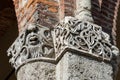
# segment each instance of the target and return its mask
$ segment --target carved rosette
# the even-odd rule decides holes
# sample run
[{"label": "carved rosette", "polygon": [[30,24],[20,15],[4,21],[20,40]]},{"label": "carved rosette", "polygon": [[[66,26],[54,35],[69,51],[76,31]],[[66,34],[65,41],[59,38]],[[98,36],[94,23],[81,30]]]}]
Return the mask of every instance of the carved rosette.
[{"label": "carved rosette", "polygon": [[11,47],[9,48],[7,52],[8,52],[8,56],[12,56],[11,57],[9,61],[16,69],[25,62],[31,59],[34,59],[42,57],[53,58],[54,56],[54,51],[52,39],[51,32],[49,28],[41,26],[42,25],[33,24],[29,24],[27,27],[19,36],[15,41]]},{"label": "carved rosette", "polygon": [[84,54],[93,56],[98,58],[104,60],[110,61],[114,59],[117,60],[119,56],[119,52],[118,48],[112,45],[109,40],[109,35],[107,33],[103,32],[101,27],[99,26],[86,21],[81,21],[77,19],[70,17],[66,17],[61,23],[57,25],[57,26],[54,30],[53,34],[54,38],[54,45],[55,49],[56,57],[58,57],[65,51],[69,49],[74,50],[81,51],[79,52],[84,52]]}]

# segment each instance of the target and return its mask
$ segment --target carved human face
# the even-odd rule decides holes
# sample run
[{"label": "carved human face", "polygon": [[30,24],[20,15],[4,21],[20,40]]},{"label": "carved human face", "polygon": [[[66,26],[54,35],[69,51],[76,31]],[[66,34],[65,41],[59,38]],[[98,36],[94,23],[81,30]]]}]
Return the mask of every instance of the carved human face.
[{"label": "carved human face", "polygon": [[27,35],[28,33],[27,37],[27,41],[28,45],[36,45],[40,42],[39,37],[38,35],[39,31],[38,27],[34,26],[36,25],[30,24],[27,29]]}]

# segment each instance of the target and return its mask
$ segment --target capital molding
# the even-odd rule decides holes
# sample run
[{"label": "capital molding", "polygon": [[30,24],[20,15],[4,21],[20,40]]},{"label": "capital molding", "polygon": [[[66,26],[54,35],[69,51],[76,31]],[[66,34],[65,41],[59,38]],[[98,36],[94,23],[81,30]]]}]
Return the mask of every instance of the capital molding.
[{"label": "capital molding", "polygon": [[109,36],[108,34],[102,31],[102,27],[85,20],[86,21],[82,20],[72,17],[64,17],[66,18],[52,29],[36,24],[28,24],[27,28],[22,32],[21,33],[10,48],[8,50],[8,56],[11,56],[10,61],[9,61],[13,66],[16,69],[22,65],[29,62],[30,60],[30,63],[32,59],[34,62],[37,58],[38,61],[38,59],[47,61],[52,59],[54,63],[57,63],[60,59],[65,53],[67,51],[74,50],[72,51],[77,51],[79,54],[84,55],[88,55],[92,57],[95,57],[102,60],[103,61],[113,62],[114,61],[117,65],[119,62],[119,58],[120,56],[119,49],[115,46],[110,43]]}]

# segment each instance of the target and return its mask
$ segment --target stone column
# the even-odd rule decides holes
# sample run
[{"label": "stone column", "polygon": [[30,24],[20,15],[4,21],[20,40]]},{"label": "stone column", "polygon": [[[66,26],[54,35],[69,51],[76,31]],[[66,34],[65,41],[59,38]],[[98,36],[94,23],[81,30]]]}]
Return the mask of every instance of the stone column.
[{"label": "stone column", "polygon": [[12,65],[16,70],[16,72],[17,80],[55,80],[55,60],[54,58],[55,56],[53,42],[50,30],[64,17],[64,10],[60,9],[64,7],[64,0],[13,0],[15,7],[16,15],[18,22],[19,35],[18,37],[13,44],[8,50],[8,56],[10,56],[10,62]]},{"label": "stone column", "polygon": [[55,64],[49,60],[40,59],[36,59],[36,60],[29,61],[29,62],[21,66],[20,69],[17,70],[17,80],[56,80],[55,75]]},{"label": "stone column", "polygon": [[15,7],[16,14],[18,22],[19,36],[8,50],[8,56],[11,56],[10,61],[9,61],[16,70],[16,72],[17,80],[55,80],[55,58],[54,60],[55,55],[54,50],[53,41],[50,30],[64,17],[64,8],[62,11],[62,9],[64,6],[64,0],[13,0]]},{"label": "stone column", "polygon": [[56,68],[56,79],[59,80],[115,80],[115,76],[117,71],[119,60],[119,52],[118,48],[111,44],[109,40],[109,36],[107,33],[103,32],[101,27],[90,22],[86,21],[82,21],[73,17],[74,18],[67,17],[54,29],[53,34],[56,59],[57,63]]},{"label": "stone column", "polygon": [[[17,14],[18,21],[19,23],[19,27],[23,28],[18,37],[13,44],[8,50],[8,56],[11,56],[10,61],[10,62],[16,70],[16,72],[17,80],[114,80],[116,74],[120,56],[118,48],[111,44],[109,40],[109,35],[106,33],[102,31],[102,27],[97,25],[92,22],[94,22],[91,13],[91,0],[76,0],[76,7],[75,14],[77,14],[73,17],[69,16],[64,16],[64,10],[62,10],[62,8],[64,9],[64,0],[29,0],[20,0],[23,1],[21,6],[19,3],[19,6],[15,5],[16,9],[16,13],[20,12],[20,14]],[[31,10],[32,13],[28,14]],[[18,0],[14,0],[17,1],[20,3]],[[64,20],[60,20],[64,18]]]},{"label": "stone column", "polygon": [[27,26],[19,36],[13,44],[8,50],[8,56],[11,56],[10,61],[9,61],[16,70],[16,72],[17,80],[56,80],[55,75],[55,66],[56,68],[54,57],[54,51],[52,39],[50,31],[50,29],[46,27],[42,26],[38,24],[28,24]]}]

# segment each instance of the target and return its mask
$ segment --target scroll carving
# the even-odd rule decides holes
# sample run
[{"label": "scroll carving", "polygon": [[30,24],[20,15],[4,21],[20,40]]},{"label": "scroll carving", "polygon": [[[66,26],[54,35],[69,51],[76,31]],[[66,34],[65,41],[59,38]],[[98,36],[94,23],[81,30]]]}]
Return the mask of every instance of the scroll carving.
[{"label": "scroll carving", "polygon": [[53,58],[55,57],[55,53],[56,55],[55,61],[56,60],[57,62],[57,58],[65,51],[69,49],[81,52],[82,50],[83,54],[94,56],[103,60],[112,61],[110,60],[118,61],[120,60],[118,60],[120,56],[118,48],[111,44],[109,39],[109,35],[107,33],[103,32],[101,27],[87,21],[82,21],[78,19],[71,17],[66,17],[65,20],[64,20],[60,23],[52,30],[49,29],[49,28],[41,26],[42,25],[33,24],[29,24],[27,28],[22,32],[13,44],[8,50],[8,56],[11,56],[10,61],[10,62],[16,69],[23,63],[28,60],[42,57]]},{"label": "scroll carving", "polygon": [[109,61],[117,57],[118,55],[119,57],[119,52],[118,48],[112,45],[109,40],[109,35],[107,33],[103,32],[101,27],[99,26],[86,21],[81,21],[77,19],[69,17],[66,17],[64,21],[62,23],[58,24],[55,30],[54,31],[54,37],[56,40],[54,42],[56,55],[58,56],[59,54],[57,53],[62,53],[66,48],[75,49],[79,51],[79,50],[89,54],[90,55],[101,58],[101,59]]},{"label": "scroll carving", "polygon": [[49,28],[34,24],[29,24],[27,28],[22,32],[13,44],[8,50],[8,56],[11,56],[10,63],[16,68],[21,65],[24,61],[31,59],[42,57],[47,57],[52,58],[54,55],[53,44],[50,30]]}]

